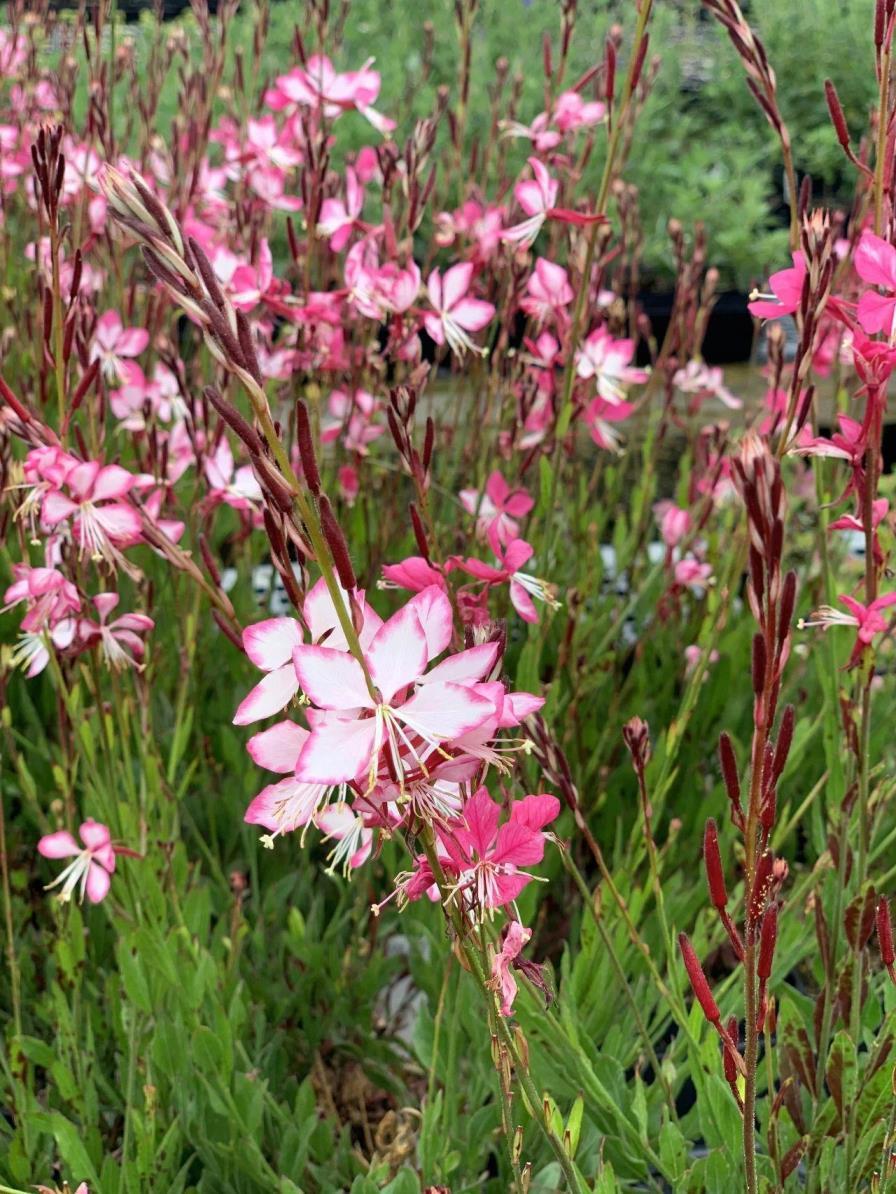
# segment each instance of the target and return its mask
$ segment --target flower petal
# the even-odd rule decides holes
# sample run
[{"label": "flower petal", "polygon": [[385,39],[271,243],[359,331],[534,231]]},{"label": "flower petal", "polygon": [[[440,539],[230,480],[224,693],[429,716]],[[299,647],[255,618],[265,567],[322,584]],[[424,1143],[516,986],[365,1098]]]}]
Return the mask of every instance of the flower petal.
[{"label": "flower petal", "polygon": [[233,718],[233,725],[246,725],[270,716],[285,708],[298,691],[299,684],[293,664],[289,663],[264,676],[240,704]]},{"label": "flower petal", "polygon": [[293,665],[301,687],[312,702],[323,709],[348,709],[372,707],[372,702],[359,662],[346,652],[324,647],[302,644],[293,649]]}]

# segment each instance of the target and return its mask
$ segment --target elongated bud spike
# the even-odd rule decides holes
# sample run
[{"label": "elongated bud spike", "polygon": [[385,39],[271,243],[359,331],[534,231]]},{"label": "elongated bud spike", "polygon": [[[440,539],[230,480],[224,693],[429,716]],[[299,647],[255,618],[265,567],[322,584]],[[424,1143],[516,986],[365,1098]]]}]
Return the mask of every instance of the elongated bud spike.
[{"label": "elongated bud spike", "polygon": [[826,100],[831,118],[839,143],[844,149],[849,146],[850,138],[848,129],[844,115],[834,84],[830,79],[826,79],[824,84]]},{"label": "elongated bud spike", "polygon": [[881,897],[878,903],[876,911],[876,923],[879,946],[882,960],[892,980],[896,983],[896,969],[893,964],[896,960],[896,952],[894,948],[893,933],[889,900],[885,897]]},{"label": "elongated bud spike", "polygon": [[724,910],[727,904],[727,894],[718,841],[718,830],[715,820],[711,818],[706,821],[703,847],[704,859],[711,901],[716,909],[720,911]]},{"label": "elongated bud spike", "polygon": [[777,938],[778,916],[778,904],[774,902],[767,908],[763,918],[760,934],[760,943],[757,973],[760,979],[767,980],[771,975],[774,952]]},{"label": "elongated bud spike", "polygon": [[321,528],[331,552],[339,580],[344,589],[351,591],[356,587],[356,580],[347,544],[326,495],[320,495],[319,502]]},{"label": "elongated bud spike", "polygon": [[738,815],[742,814],[740,784],[738,774],[737,762],[730,736],[725,732],[721,732],[719,742],[719,753],[722,772],[729,800],[733,809]]},{"label": "elongated bud spike", "polygon": [[321,482],[313,440],[309,413],[305,401],[299,400],[296,404],[296,432],[298,448],[304,476],[309,489],[316,496],[321,494]]},{"label": "elongated bud spike", "polygon": [[693,948],[686,934],[679,933],[679,944],[686,971],[695,996],[707,1020],[714,1025],[719,1025],[721,1018],[719,1009],[714,999],[705,975]]}]

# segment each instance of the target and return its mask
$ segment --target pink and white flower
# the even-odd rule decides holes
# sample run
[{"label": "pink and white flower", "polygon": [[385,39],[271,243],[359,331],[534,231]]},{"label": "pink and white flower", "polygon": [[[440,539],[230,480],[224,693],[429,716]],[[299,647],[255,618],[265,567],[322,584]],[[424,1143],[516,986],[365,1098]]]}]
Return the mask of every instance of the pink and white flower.
[{"label": "pink and white flower", "polygon": [[428,333],[437,344],[442,345],[447,341],[452,350],[461,356],[468,350],[483,355],[486,350],[475,345],[468,333],[479,331],[489,323],[495,314],[495,308],[490,302],[470,297],[468,293],[473,279],[473,263],[465,262],[450,267],[443,276],[437,268],[430,273],[427,283],[427,294],[436,314],[427,313],[424,317],[424,324]]},{"label": "pink and white flower", "polygon": [[62,830],[44,836],[39,840],[37,848],[41,856],[50,859],[73,858],[53,882],[47,885],[47,891],[62,884],[59,899],[68,902],[79,887],[79,901],[83,901],[85,893],[90,902],[96,904],[102,901],[108,893],[112,876],[116,867],[116,855],[122,853],[134,857],[134,852],[112,844],[110,831],[107,826],[88,817],[80,826],[79,833],[83,846],[79,846],[76,840],[68,831]]}]

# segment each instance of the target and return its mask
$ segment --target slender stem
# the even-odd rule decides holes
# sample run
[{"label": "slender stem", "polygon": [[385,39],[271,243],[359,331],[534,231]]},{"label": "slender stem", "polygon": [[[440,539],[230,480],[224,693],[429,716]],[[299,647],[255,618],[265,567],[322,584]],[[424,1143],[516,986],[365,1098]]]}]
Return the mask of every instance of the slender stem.
[{"label": "slender stem", "polygon": [[[538,1112],[541,1100],[515,1038],[508,1028],[504,1017],[498,1014],[495,1025],[499,1039],[513,1063],[514,1070],[529,1106],[531,1116],[554,1153],[570,1189],[577,1194],[586,1194],[585,1188],[561,1140]],[[437,854],[432,830],[427,825],[420,839],[426,857],[442,896],[442,906],[451,923],[470,970],[488,1007],[497,1010],[495,996],[488,986],[488,979],[478,952],[473,946],[465,932],[461,914],[451,898],[446,878]]]},{"label": "slender stem", "polygon": [[611,961],[611,964],[633,1014],[650,1063],[663,1088],[672,1118],[678,1120],[674,1094],[656,1053],[647,1027],[612,940],[602,918],[598,915],[594,905],[593,895],[589,890],[584,878],[567,851],[561,848],[561,859],[565,868],[573,879],[589,911]]}]

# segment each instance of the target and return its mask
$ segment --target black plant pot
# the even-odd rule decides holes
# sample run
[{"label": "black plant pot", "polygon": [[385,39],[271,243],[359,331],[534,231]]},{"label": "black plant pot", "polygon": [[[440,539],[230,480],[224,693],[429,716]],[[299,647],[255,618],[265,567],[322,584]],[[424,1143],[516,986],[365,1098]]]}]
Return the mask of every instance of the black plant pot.
[{"label": "black plant pot", "polygon": [[[703,346],[703,357],[708,364],[719,365],[744,362],[750,358],[753,345],[754,321],[747,308],[748,297],[745,292],[727,291],[719,294],[709,319]],[[642,311],[649,318],[656,341],[661,344],[668,328],[674,296],[672,292],[664,293],[646,292],[639,295],[638,301]],[[638,364],[648,364],[646,346],[641,343],[638,352]]]}]

